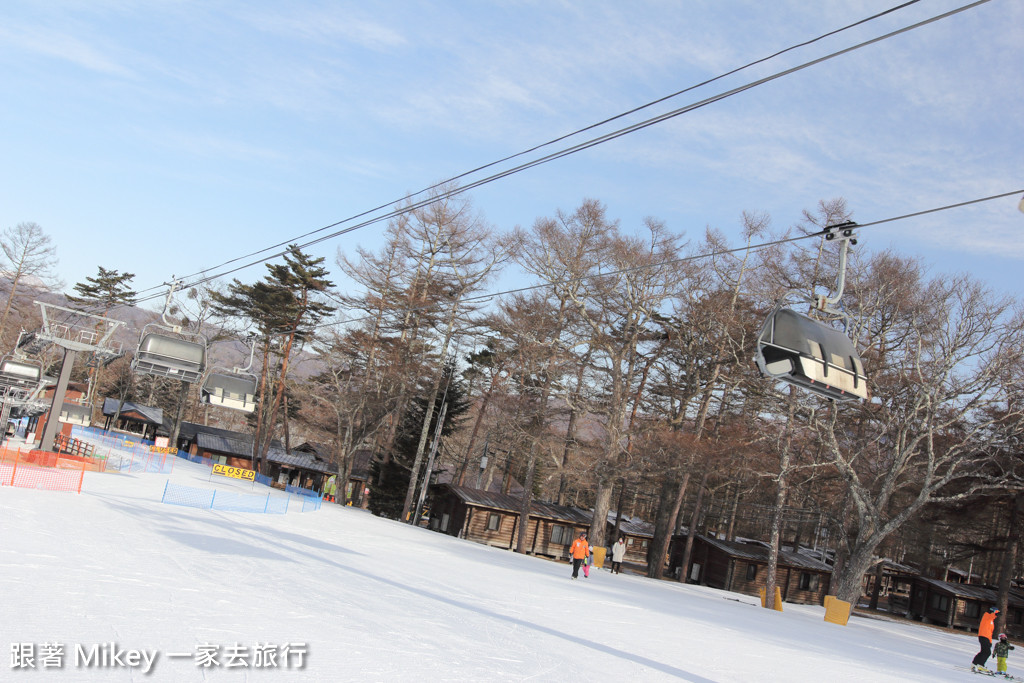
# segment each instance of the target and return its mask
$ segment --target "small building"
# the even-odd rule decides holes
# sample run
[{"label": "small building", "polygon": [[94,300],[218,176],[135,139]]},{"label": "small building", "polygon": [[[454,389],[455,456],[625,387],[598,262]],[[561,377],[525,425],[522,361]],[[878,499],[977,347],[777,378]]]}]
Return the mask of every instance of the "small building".
[{"label": "small building", "polygon": [[[687,577],[690,582],[749,595],[758,595],[766,586],[770,552],[766,544],[729,541],[698,535],[694,540]],[[779,553],[776,572],[776,585],[780,588],[783,601],[797,604],[822,604],[829,588],[832,568],[818,560],[805,554],[783,549]],[[686,537],[674,537],[671,568],[679,568]]]},{"label": "small building", "polygon": [[[985,586],[933,579],[919,576],[914,579],[910,596],[908,616],[924,622],[967,631],[976,631],[982,615],[991,607],[996,605],[998,595],[996,590]],[[1007,611],[1005,628],[1008,635],[1024,638],[1024,595],[1015,590],[1011,590]]]},{"label": "small building", "polygon": [[[364,509],[368,506],[369,495],[368,483],[372,450],[365,448],[359,448],[352,456],[352,464],[347,487],[338,494],[339,500]],[[293,453],[297,452],[312,453],[318,461],[326,463],[331,461],[331,449],[329,445],[315,442],[306,442],[293,449]],[[327,476],[338,473],[339,467],[335,466]]]},{"label": "small building", "polygon": [[115,430],[136,435],[142,440],[155,441],[158,432],[163,432],[163,412],[161,408],[153,407],[130,401],[122,402],[115,398],[104,398],[102,413],[105,419],[103,431]]},{"label": "small building", "polygon": [[324,484],[331,475],[337,474],[337,465],[325,459],[315,450],[303,450],[302,446],[298,447],[287,453],[283,448],[273,446],[268,450],[267,457],[268,464],[267,473],[270,478],[279,484],[295,486],[304,489],[322,492]]},{"label": "small building", "polygon": [[648,551],[654,536],[654,525],[637,518],[623,517],[619,523],[618,537],[615,533],[615,522],[616,512],[609,512],[606,535],[608,547],[616,542],[619,536],[625,537],[626,549],[623,562],[641,569],[646,569],[648,562]]},{"label": "small building", "polygon": [[210,460],[216,464],[222,464],[237,468],[253,470],[251,438],[246,435],[228,436],[201,431],[196,434],[189,454]]},{"label": "small building", "polygon": [[[522,497],[447,484],[432,486],[429,527],[440,532],[499,548],[514,549],[517,545]],[[526,539],[529,554],[567,560],[569,547],[579,533],[590,528],[591,514],[575,508],[536,501],[531,504]]]},{"label": "small building", "polygon": [[871,601],[872,607],[879,606],[887,607],[889,613],[904,614],[908,611],[910,595],[914,580],[921,573],[912,567],[886,559],[882,559],[876,564],[873,570],[864,574],[863,581],[862,594]]}]

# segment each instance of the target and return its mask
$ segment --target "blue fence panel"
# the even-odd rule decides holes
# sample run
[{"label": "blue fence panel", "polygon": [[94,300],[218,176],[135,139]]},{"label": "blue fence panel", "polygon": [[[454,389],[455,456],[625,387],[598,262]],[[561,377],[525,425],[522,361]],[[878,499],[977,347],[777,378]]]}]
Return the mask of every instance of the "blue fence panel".
[{"label": "blue fence panel", "polygon": [[169,504],[201,508],[212,508],[215,496],[218,492],[173,484],[168,481],[161,502]]},{"label": "blue fence panel", "polygon": [[298,495],[318,498],[321,496],[318,492],[308,489],[301,488],[294,486],[290,485],[286,485],[285,490],[290,493],[294,493]]},{"label": "blue fence panel", "polygon": [[268,497],[232,492],[228,492],[220,491],[213,504],[213,510],[259,513],[267,512]]},{"label": "blue fence panel", "polygon": [[[279,497],[268,494],[264,496],[221,490],[211,490],[173,484],[168,480],[161,501],[163,503],[214,510],[272,514],[287,514],[290,497]],[[304,497],[302,511],[319,510],[320,500]]]},{"label": "blue fence panel", "polygon": [[255,481],[266,486],[272,486],[273,480],[268,476],[263,474],[257,473],[255,476]]},{"label": "blue fence panel", "polygon": [[281,498],[279,497],[270,498],[268,494],[266,512],[273,514],[283,514],[287,513],[290,497]]}]

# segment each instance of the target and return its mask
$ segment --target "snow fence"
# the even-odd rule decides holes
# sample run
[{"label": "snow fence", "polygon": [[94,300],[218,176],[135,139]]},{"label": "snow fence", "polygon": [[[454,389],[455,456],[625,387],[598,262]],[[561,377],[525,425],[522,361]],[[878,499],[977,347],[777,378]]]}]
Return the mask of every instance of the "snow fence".
[{"label": "snow fence", "polygon": [[74,491],[80,494],[85,470],[101,470],[94,459],[53,453],[38,450],[20,451],[16,449],[0,448],[0,486],[62,491]]},{"label": "snow fence", "polygon": [[[287,514],[291,498],[290,494],[283,498],[270,496],[269,492],[266,496],[219,490],[202,489],[171,483],[168,479],[161,501],[162,503],[213,510],[273,514]],[[321,503],[320,499],[302,496],[301,512],[319,510]]]}]

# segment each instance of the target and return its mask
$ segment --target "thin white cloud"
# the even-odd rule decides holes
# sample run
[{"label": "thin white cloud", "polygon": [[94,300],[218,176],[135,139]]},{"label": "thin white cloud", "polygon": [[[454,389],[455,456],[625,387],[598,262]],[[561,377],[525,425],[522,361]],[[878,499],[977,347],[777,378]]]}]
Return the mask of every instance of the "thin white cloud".
[{"label": "thin white cloud", "polygon": [[134,79],[136,75],[133,70],[94,44],[66,32],[35,26],[9,23],[5,26],[0,25],[0,42],[6,43],[6,49],[15,49],[67,62],[88,70],[108,75]]}]

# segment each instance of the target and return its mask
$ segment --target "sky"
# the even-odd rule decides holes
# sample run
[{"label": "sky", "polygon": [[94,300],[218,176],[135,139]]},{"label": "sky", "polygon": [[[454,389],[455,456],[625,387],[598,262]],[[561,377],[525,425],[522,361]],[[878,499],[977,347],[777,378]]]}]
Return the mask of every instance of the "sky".
[{"label": "sky", "polygon": [[[762,609],[751,596],[594,569],[588,579],[571,580],[571,565],[513,553],[373,516],[365,511],[326,503],[320,511],[267,514],[216,511],[160,503],[167,484],[237,492],[252,485],[210,475],[210,468],[176,458],[171,474],[86,473],[81,494],[0,486],[0,642],[5,652],[0,677],[11,682],[166,681],[640,681],[833,683],[964,681],[979,643],[974,635],[907,622],[853,616],[845,627],[824,621],[824,607],[784,604],[782,612]],[[111,653],[137,651],[138,666],[118,666]],[[276,651],[277,666],[256,667],[257,658]],[[1009,673],[1021,673],[1023,665],[1010,653]],[[199,666],[206,653],[215,653],[218,666]]]},{"label": "sky", "polygon": [[[135,273],[135,289],[148,292],[173,278],[208,271],[248,254],[353,225],[343,221],[443,181],[615,116],[896,6],[896,0],[638,2],[509,0],[480,3],[311,1],[87,0],[6,0],[0,10],[0,230],[32,220],[52,237],[58,249],[58,273],[69,287],[103,268]],[[653,216],[696,244],[710,226],[737,240],[742,212],[766,214],[778,230],[789,228],[820,201],[843,196],[861,224],[1024,189],[1024,98],[1019,76],[1024,59],[1024,2],[991,0],[961,13],[797,71],[616,139],[471,190],[473,205],[501,232],[598,198],[628,233]],[[1024,217],[1014,196],[863,229],[859,248],[919,257],[932,275],[969,273],[1000,293],[1017,295],[1017,274],[1024,261]],[[732,90],[968,4],[957,0],[924,0],[534,153],[464,178],[465,182]],[[308,247],[326,260],[340,289],[351,287],[334,264],[337,252],[379,248],[383,222]],[[258,265],[231,275],[251,282],[265,273]],[[520,284],[511,270],[491,291]]]}]

